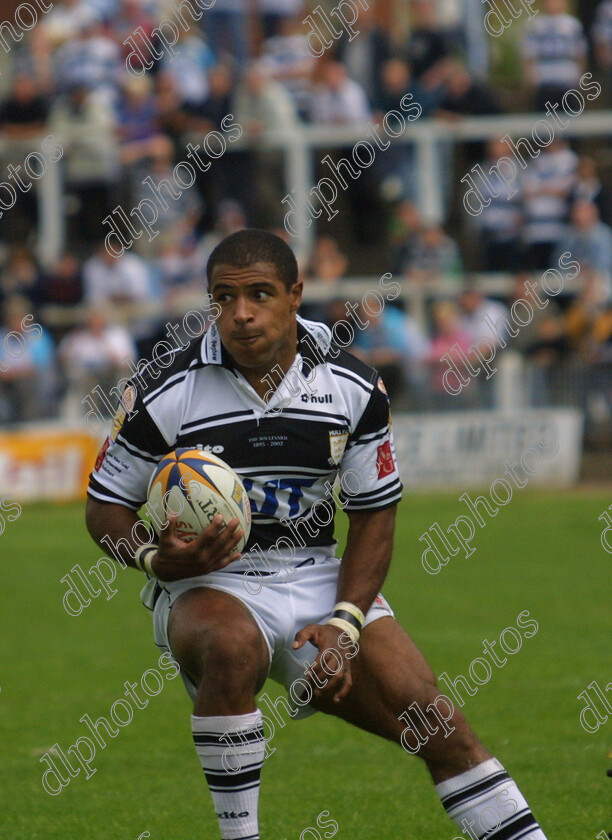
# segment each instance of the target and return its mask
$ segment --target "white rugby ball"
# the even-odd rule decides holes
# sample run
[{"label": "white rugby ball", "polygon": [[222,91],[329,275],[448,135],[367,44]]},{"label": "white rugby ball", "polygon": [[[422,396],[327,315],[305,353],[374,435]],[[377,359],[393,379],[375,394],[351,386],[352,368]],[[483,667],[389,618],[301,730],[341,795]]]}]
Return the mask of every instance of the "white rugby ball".
[{"label": "white rugby ball", "polygon": [[216,514],[222,515],[226,523],[237,517],[244,535],[236,547],[236,551],[242,551],[249,537],[251,526],[251,509],[247,494],[240,478],[224,461],[211,453],[197,448],[180,448],[161,458],[150,480],[148,491],[148,506],[157,513],[152,518],[152,524],[159,536],[160,530],[158,520],[164,520],[168,514],[176,515],[176,536],[185,541],[191,541],[206,529]]}]

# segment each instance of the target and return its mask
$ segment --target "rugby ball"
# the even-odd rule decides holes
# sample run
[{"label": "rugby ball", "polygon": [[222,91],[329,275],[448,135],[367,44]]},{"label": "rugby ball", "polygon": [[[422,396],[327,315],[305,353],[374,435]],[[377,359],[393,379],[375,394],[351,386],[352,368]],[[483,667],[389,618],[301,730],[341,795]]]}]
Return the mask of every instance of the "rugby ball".
[{"label": "rugby ball", "polygon": [[193,540],[206,529],[216,514],[222,515],[226,523],[236,516],[244,533],[235,550],[242,551],[249,537],[251,525],[251,509],[247,494],[240,478],[224,461],[211,453],[197,448],[180,448],[163,457],[157,466],[149,482],[147,505],[156,533],[160,533],[160,521],[164,522],[168,514],[176,515],[176,536],[187,542]]}]

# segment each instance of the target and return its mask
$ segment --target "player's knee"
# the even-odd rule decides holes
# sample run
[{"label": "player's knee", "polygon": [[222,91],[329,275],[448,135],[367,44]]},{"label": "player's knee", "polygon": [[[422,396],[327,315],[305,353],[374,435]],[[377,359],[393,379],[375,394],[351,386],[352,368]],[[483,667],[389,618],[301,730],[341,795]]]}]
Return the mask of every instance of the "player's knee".
[{"label": "player's knee", "polygon": [[261,657],[261,633],[253,621],[242,621],[234,622],[220,621],[213,622],[202,628],[199,634],[198,646],[201,652],[205,669],[238,669],[245,670],[252,663],[254,667]]}]

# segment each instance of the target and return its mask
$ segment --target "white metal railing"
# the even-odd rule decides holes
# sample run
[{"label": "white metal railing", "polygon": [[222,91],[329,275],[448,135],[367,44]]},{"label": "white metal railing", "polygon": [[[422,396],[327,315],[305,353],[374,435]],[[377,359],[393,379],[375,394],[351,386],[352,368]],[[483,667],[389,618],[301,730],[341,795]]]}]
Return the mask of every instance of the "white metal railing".
[{"label": "white metal railing", "polygon": [[[531,131],[535,121],[544,117],[534,114],[521,114],[490,117],[470,117],[451,122],[429,118],[410,121],[401,137],[388,139],[394,144],[414,144],[416,151],[416,164],[418,183],[418,203],[424,217],[441,220],[443,216],[443,186],[437,161],[436,144],[443,140],[453,144],[476,140],[484,140],[510,134],[513,138],[526,137],[531,140]],[[314,174],[317,152],[324,149],[347,148],[368,137],[369,125],[329,126],[299,124],[293,128],[265,133],[253,141],[243,135],[228,151],[262,147],[279,150],[285,157],[285,193],[293,192],[299,218],[308,219],[308,192],[315,184]],[[64,244],[65,222],[62,207],[63,186],[62,179],[62,161],[47,167],[46,175],[36,184],[40,216],[40,222],[37,234],[37,252],[43,264],[49,264],[59,255]],[[569,125],[562,133],[566,137],[611,135],[612,131],[612,109],[580,114],[577,118],[566,117]],[[292,244],[299,258],[304,259],[310,252],[316,232],[316,220],[309,227],[301,224]],[[32,141],[25,153],[40,150],[42,136]],[[0,137],[0,161],[12,142]],[[384,151],[377,150],[377,155],[384,155]]]}]

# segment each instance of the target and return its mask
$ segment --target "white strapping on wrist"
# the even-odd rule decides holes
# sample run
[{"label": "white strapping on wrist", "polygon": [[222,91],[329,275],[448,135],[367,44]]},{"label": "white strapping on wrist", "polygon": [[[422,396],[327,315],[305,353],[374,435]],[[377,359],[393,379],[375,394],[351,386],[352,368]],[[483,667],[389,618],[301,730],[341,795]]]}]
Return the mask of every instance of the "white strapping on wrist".
[{"label": "white strapping on wrist", "polygon": [[348,634],[352,642],[357,642],[360,636],[360,631],[352,624],[348,621],[342,618],[332,617],[326,623],[337,627]]},{"label": "white strapping on wrist", "polygon": [[134,554],[134,563],[137,569],[141,571],[146,572],[151,576],[156,577],[151,566],[153,555],[157,552],[158,546],[154,544],[145,544],[138,547]]}]

